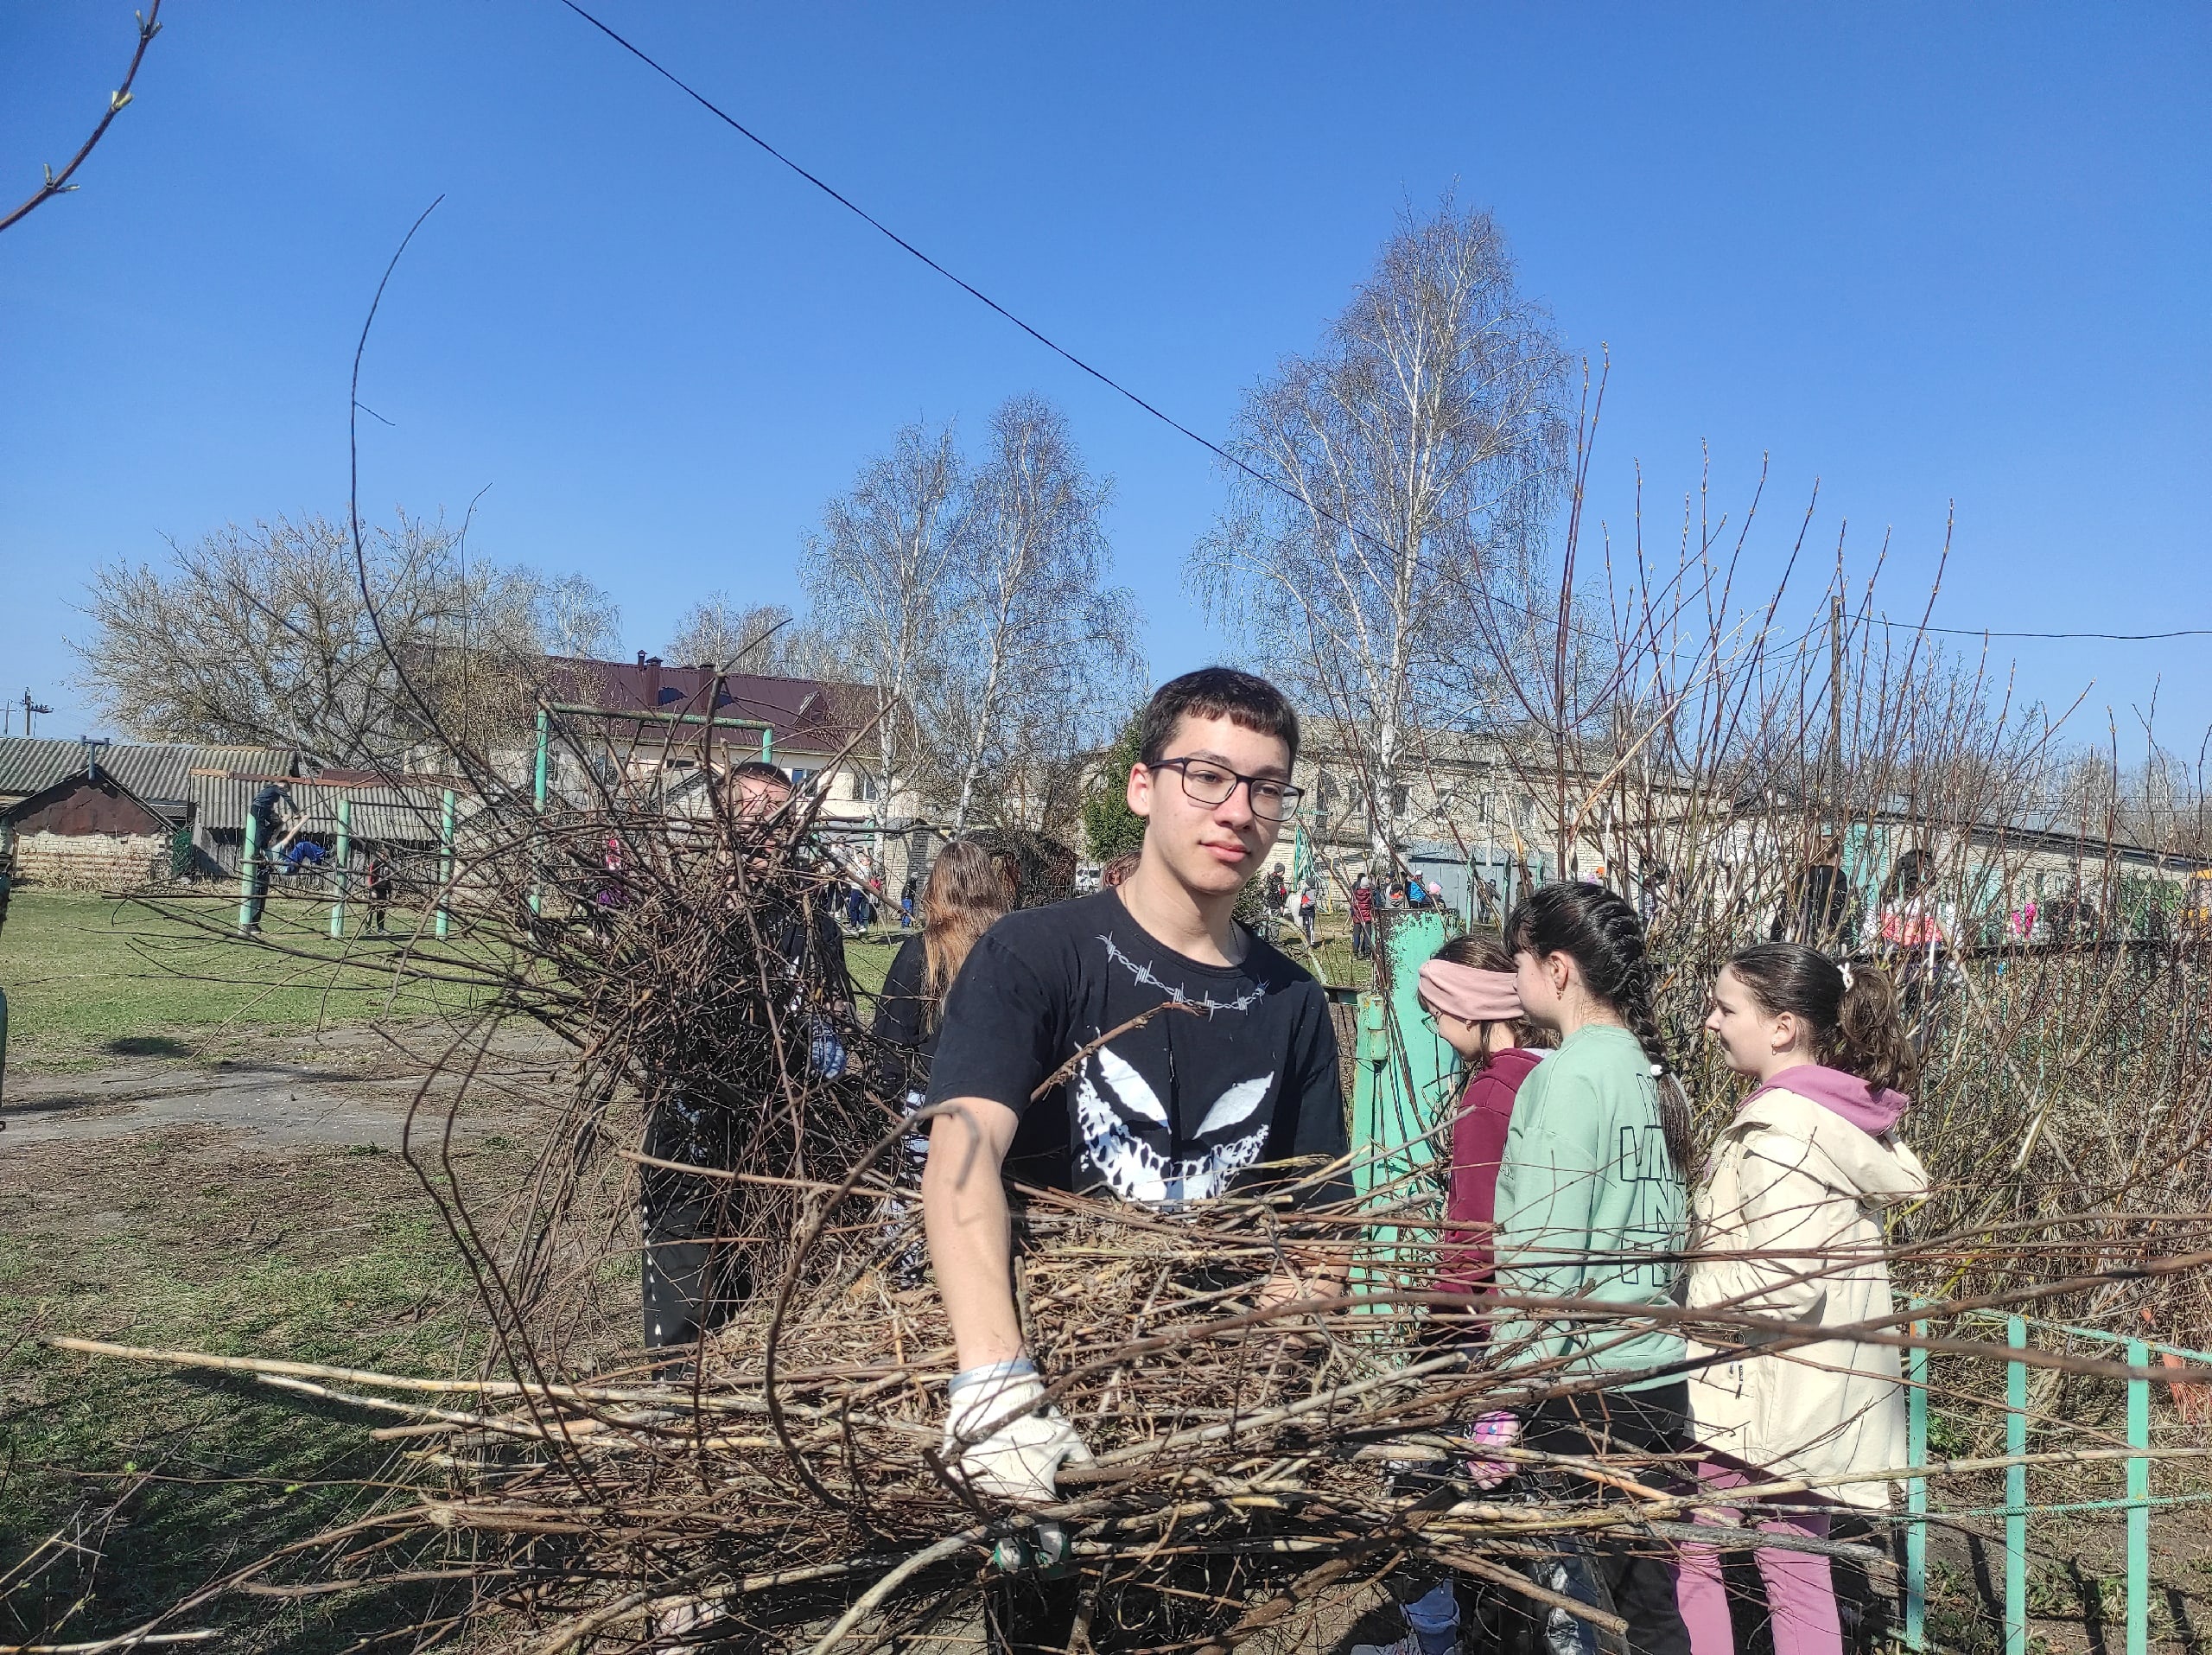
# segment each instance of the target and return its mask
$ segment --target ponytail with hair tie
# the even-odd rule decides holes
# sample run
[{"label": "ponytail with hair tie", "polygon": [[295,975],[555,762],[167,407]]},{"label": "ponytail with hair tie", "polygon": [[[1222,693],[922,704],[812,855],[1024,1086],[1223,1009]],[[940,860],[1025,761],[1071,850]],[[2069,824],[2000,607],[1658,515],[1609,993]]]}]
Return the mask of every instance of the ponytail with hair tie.
[{"label": "ponytail with hair tie", "polygon": [[1883,969],[1832,960],[1814,948],[1797,943],[1764,943],[1740,949],[1726,964],[1768,1015],[1794,1015],[1812,1028],[1816,1060],[1860,1078],[1877,1092],[1889,1090],[1909,1095],[1918,1088],[1919,1055],[1905,1027],[1893,981]]}]

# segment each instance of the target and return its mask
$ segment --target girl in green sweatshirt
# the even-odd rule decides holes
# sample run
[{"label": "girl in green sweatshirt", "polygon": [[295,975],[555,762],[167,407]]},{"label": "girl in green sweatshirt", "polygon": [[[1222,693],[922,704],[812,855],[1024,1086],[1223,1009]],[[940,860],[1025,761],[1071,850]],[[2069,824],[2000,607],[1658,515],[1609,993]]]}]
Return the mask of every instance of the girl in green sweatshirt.
[{"label": "girl in green sweatshirt", "polygon": [[[1686,1212],[1684,1168],[1689,1158],[1688,1109],[1657,1034],[1642,922],[1625,900],[1599,886],[1560,882],[1537,889],[1509,918],[1504,934],[1528,1019],[1559,1034],[1560,1046],[1521,1085],[1497,1185],[1495,1238],[1501,1306],[1492,1340],[1500,1361],[1536,1394],[1504,1429],[1527,1448],[1553,1454],[1681,1454],[1688,1448],[1683,1342],[1662,1314],[1675,1306]],[[1593,1582],[1629,1624],[1631,1651],[1688,1652],[1672,1562],[1646,1548],[1603,1543],[1588,1552],[1561,1551],[1558,1588],[1584,1598]],[[1573,1311],[1529,1300],[1577,1301]],[[1664,1466],[1636,1475],[1667,1481]]]}]

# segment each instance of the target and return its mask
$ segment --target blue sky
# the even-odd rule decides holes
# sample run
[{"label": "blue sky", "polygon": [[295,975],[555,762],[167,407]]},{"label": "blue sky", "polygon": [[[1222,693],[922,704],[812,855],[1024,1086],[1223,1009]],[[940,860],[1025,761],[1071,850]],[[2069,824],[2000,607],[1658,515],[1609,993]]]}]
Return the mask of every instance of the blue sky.
[{"label": "blue sky", "polygon": [[[1613,360],[1592,508],[1622,534],[1639,464],[1649,521],[1675,522],[1709,444],[1715,500],[1734,510],[1771,454],[1758,566],[1781,557],[1817,477],[1823,549],[1848,519],[1848,560],[1863,571],[1888,531],[1890,611],[1916,609],[1955,500],[1958,527],[1936,619],[1967,627],[2138,631],[2212,623],[2204,515],[2212,482],[2212,10],[2171,7],[707,7],[601,0],[606,19],[957,271],[1199,430],[1221,432],[1255,377],[1317,338],[1407,201],[1426,208],[1446,189],[1496,212],[1571,346]],[[1055,360],[747,145],[551,0],[334,6],[172,0],[130,107],[64,197],[0,239],[0,691],[53,702],[55,735],[89,728],[64,649],[86,569],[242,519],[344,507],[346,372],[365,303],[398,236],[433,196],[446,196],[392,283],[367,366],[365,509],[460,512],[479,490],[478,551],[593,576],[622,602],[626,647],[659,647],[684,605],[718,587],[745,601],[789,601],[798,537],[900,421],[982,417],[1017,390],[1059,399],[1094,467],[1117,480],[1111,532],[1161,676],[1222,647],[1183,595],[1183,560],[1224,497],[1208,455]],[[0,192],[16,200],[79,143],[129,55],[128,3],[0,8]],[[2212,713],[2211,639],[2158,645],[1999,645],[2031,692],[2064,703],[2093,678],[2083,740],[2159,695],[2161,735],[2193,755]]]}]

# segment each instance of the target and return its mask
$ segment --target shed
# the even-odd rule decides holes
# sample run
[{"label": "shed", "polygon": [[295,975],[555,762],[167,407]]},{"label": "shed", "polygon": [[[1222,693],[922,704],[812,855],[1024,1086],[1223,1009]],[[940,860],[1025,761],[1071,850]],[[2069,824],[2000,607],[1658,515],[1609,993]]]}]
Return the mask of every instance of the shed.
[{"label": "shed", "polygon": [[18,799],[0,812],[0,827],[14,843],[16,876],[25,882],[76,888],[110,889],[138,887],[188,870],[191,858],[189,831],[181,815],[166,812],[130,790],[110,771],[88,767]]}]

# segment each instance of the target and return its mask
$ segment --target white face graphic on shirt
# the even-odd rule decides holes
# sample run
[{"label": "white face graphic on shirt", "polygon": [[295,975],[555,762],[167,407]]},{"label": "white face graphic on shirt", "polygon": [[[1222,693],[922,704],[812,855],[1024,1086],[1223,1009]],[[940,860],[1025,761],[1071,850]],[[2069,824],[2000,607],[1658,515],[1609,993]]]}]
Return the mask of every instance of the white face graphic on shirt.
[{"label": "white face graphic on shirt", "polygon": [[1220,1194],[1232,1178],[1260,1160],[1268,1133],[1268,1121],[1255,1119],[1275,1080],[1273,1073],[1231,1085],[1209,1108],[1194,1138],[1200,1153],[1193,1158],[1170,1158],[1145,1141],[1147,1136],[1173,1136],[1166,1109],[1141,1073],[1109,1049],[1102,1049],[1084,1063],[1074,1084],[1077,1118],[1085,1151],[1116,1195],[1125,1200],[1160,1204],[1208,1199]]}]

